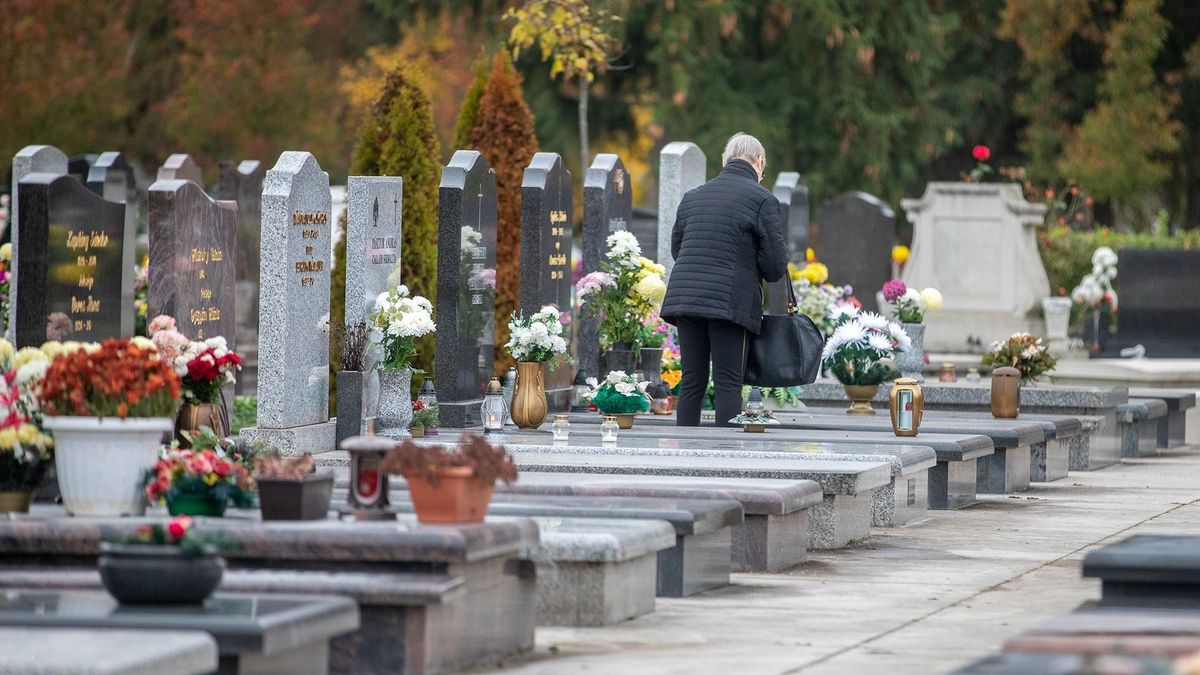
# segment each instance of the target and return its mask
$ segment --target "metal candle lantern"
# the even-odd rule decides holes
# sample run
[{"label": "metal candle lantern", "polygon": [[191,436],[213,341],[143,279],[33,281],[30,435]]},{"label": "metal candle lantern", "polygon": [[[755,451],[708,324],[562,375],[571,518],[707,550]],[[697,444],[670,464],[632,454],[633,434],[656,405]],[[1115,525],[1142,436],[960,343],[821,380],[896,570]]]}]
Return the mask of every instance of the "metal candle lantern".
[{"label": "metal candle lantern", "polygon": [[387,473],[380,468],[387,452],[395,446],[395,441],[374,435],[374,420],[368,421],[367,436],[354,436],[345,440],[340,447],[350,455],[350,488],[347,500],[348,508],[358,519],[373,520],[394,518],[394,514],[387,511],[389,504],[389,481]]},{"label": "metal candle lantern", "polygon": [[517,372],[515,367],[510,367],[503,377],[501,384],[501,390],[506,412],[502,422],[505,424],[514,424],[510,416],[513,396],[514,396],[517,379]]},{"label": "metal candle lantern", "polygon": [[481,418],[485,433],[502,433],[508,414],[508,409],[499,379],[494,376],[489,383],[481,407]]},{"label": "metal candle lantern", "polygon": [[434,406],[438,403],[436,391],[432,378],[426,377],[422,383],[418,392],[418,400],[422,401],[427,406]]},{"label": "metal candle lantern", "polygon": [[991,384],[991,410],[994,417],[1010,419],[1019,417],[1020,390],[1020,382],[1021,374],[1018,369],[1011,367],[1001,367],[993,370]]},{"label": "metal candle lantern", "polygon": [[898,378],[890,392],[889,403],[892,427],[896,436],[907,437],[917,436],[923,413],[923,391],[915,378]]}]

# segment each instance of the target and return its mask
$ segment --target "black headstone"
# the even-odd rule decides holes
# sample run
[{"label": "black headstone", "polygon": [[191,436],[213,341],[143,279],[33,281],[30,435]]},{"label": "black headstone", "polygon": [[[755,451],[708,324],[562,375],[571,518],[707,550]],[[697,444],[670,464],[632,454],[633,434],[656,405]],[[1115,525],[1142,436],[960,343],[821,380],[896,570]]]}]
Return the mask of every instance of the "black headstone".
[{"label": "black headstone", "polygon": [[258,160],[226,161],[219,162],[218,199],[236,201],[238,217],[236,256],[236,271],[235,330],[243,359],[243,367],[237,382],[237,394],[253,395],[256,389],[257,377],[257,356],[259,307],[261,200],[263,185],[263,168]]},{"label": "black headstone", "polygon": [[[86,181],[87,187],[105,200],[125,204],[125,225],[122,249],[123,269],[132,270],[136,263],[136,251],[137,235],[134,209],[132,205],[136,194],[136,185],[133,170],[120,152],[108,151],[96,156],[87,174]],[[131,335],[134,331],[135,322],[133,301],[134,297],[134,280],[131,272],[122,275],[122,335]]]},{"label": "black headstone", "polygon": [[829,268],[830,282],[836,285],[851,285],[855,296],[867,310],[878,311],[876,293],[891,276],[891,248],[895,239],[895,217],[891,208],[876,197],[862,192],[854,192],[840,195],[822,206],[811,234],[812,245],[818,259]]},{"label": "black headstone", "polygon": [[495,174],[479,151],[458,150],[443,170],[439,194],[438,269],[436,319],[438,328],[434,366],[434,382],[438,396],[441,427],[460,428],[478,425],[483,391],[492,375],[495,351],[494,339],[497,203]]},{"label": "black headstone", "polygon": [[[566,325],[572,325],[572,289],[573,198],[571,176],[557,153],[536,153],[524,172],[522,194],[520,290],[520,307],[526,317],[537,312],[545,305],[554,305],[559,309]],[[570,405],[572,386],[571,368],[560,367],[546,374],[545,387],[551,411],[566,411]],[[506,322],[509,317],[498,317]]]},{"label": "black headstone", "polygon": [[151,185],[148,192],[150,221],[150,246],[148,316],[168,315],[176,318],[179,331],[193,339],[203,339],[224,336],[232,349],[236,346],[234,281],[237,205],[231,201],[213,201],[195,182],[179,180],[160,180]]},{"label": "black headstone", "polygon": [[[620,158],[614,154],[598,154],[588,171],[584,183],[584,211],[582,239],[582,274],[598,271],[607,248],[606,238],[614,232],[627,230],[632,217],[632,191],[628,175]],[[597,322],[585,312],[579,319],[578,343],[576,351],[576,370],[590,377],[599,377],[599,335]]]},{"label": "black headstone", "polygon": [[1137,249],[1120,249],[1118,253],[1118,273],[1116,283],[1118,291],[1119,309],[1116,335],[1106,342],[1107,350],[1115,355],[1123,348],[1144,345],[1147,357],[1192,358],[1200,357],[1200,301],[1200,250],[1166,249],[1159,250]]},{"label": "black headstone", "polygon": [[99,156],[94,153],[87,153],[78,155],[71,156],[68,162],[68,174],[76,178],[81,182],[86,182],[92,166]]},{"label": "black headstone", "polygon": [[21,280],[20,292],[16,298],[16,346],[37,346],[49,339],[48,327],[53,328],[55,338],[92,342],[122,336],[121,323],[127,308],[122,306],[121,292],[123,276],[133,273],[122,265],[125,205],[104,200],[70,175],[33,173],[19,181],[19,220],[21,248],[16,271]]},{"label": "black headstone", "polygon": [[649,259],[658,261],[658,216],[656,210],[643,207],[634,207],[628,230],[635,235],[643,255]]}]

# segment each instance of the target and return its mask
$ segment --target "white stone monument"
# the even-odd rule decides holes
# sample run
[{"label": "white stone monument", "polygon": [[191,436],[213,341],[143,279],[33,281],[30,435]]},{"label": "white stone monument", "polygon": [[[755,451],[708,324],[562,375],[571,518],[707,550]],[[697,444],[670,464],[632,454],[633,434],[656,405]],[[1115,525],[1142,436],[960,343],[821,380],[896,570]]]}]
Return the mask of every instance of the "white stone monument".
[{"label": "white stone monument", "polygon": [[901,204],[914,228],[912,252],[901,279],[908,285],[919,289],[934,287],[941,291],[945,300],[943,309],[926,316],[925,351],[965,351],[969,335],[979,337],[985,345],[1020,331],[1040,333],[1041,322],[1037,314],[1042,299],[1050,294],[1049,282],[1036,245],[1036,226],[1043,222],[1046,206],[1025,201],[1018,184],[1004,183],[973,184],[953,182],[929,182],[922,198],[902,200]]},{"label": "white stone monument", "polygon": [[262,198],[261,230],[259,360],[257,412],[257,427],[242,430],[241,435],[248,443],[263,442],[287,454],[328,452],[335,449],[335,426],[328,418],[329,343],[331,204],[328,176],[309,152],[285,151],[265,177]]},{"label": "white stone monument", "polygon": [[685,193],[703,184],[706,179],[706,158],[703,152],[696,144],[689,142],[671,142],[664,147],[660,154],[659,197],[658,204],[658,262],[665,266],[668,279],[674,262],[671,250],[671,238],[678,207]]}]

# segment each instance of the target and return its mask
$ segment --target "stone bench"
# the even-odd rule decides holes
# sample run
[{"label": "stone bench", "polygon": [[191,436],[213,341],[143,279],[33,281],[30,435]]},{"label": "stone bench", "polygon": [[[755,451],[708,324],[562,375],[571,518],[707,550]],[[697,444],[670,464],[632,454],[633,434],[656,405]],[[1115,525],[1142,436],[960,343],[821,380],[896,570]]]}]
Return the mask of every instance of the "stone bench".
[{"label": "stone bench", "polygon": [[1153,456],[1158,454],[1158,429],[1160,421],[1168,417],[1168,407],[1165,401],[1158,399],[1137,399],[1117,407],[1117,418],[1122,440],[1121,456],[1131,458]]},{"label": "stone bench", "polygon": [[1200,608],[1200,536],[1136,535],[1091,551],[1083,559],[1082,572],[1084,577],[1100,578],[1101,582],[1101,605],[1107,606]]},{"label": "stone bench", "polygon": [[215,640],[219,654],[219,673],[301,672],[319,674],[328,672],[331,663],[330,639],[356,630],[360,626],[358,609],[351,599],[337,596],[215,594],[200,606],[122,606],[105,591],[50,590],[10,590],[0,596],[0,626],[90,629],[101,634],[104,629],[131,629],[142,631],[147,644],[155,643],[154,630],[203,631]]},{"label": "stone bench", "polygon": [[0,627],[0,673],[87,673],[91,675],[200,675],[215,672],[218,666],[217,644],[211,636],[203,631],[148,630],[133,630],[30,627]]},{"label": "stone bench", "polygon": [[1165,419],[1160,419],[1158,428],[1157,439],[1159,448],[1173,448],[1182,445],[1186,442],[1186,419],[1189,410],[1196,407],[1196,392],[1191,390],[1152,389],[1144,388],[1132,388],[1129,393],[1130,399],[1153,398],[1162,400],[1168,405],[1168,413]]},{"label": "stone bench", "polygon": [[[356,632],[332,640],[329,659],[333,671],[426,673],[452,671],[497,661],[532,649],[537,605],[536,573],[528,558],[539,546],[537,523],[523,518],[483,524],[426,527],[400,522],[261,522],[255,512],[229,511],[224,519],[196,518],[197,531],[221,531],[233,546],[225,555],[228,567],[221,588],[228,591],[346,595],[358,601],[362,624]],[[132,537],[140,525],[164,521],[154,517],[113,519],[65,518],[61,508],[43,507],[34,514],[0,521],[0,588],[75,588],[100,586],[95,568],[100,540]]]},{"label": "stone bench", "polygon": [[[1030,450],[1035,443],[1045,443],[1045,432],[1040,425],[1014,420],[943,418],[931,414],[922,420],[920,432],[917,437],[901,437],[907,442],[917,444],[927,441],[942,440],[955,440],[965,444],[969,442],[969,437],[986,436],[991,439],[995,452],[976,457],[976,493],[1006,494],[1029,489]],[[806,429],[860,431],[894,435],[889,416],[852,416],[843,414],[779,413],[776,415],[784,426]]]},{"label": "stone bench", "polygon": [[[869,461],[881,454],[894,454],[897,448],[925,447],[934,450],[936,464],[928,469],[925,488],[929,509],[955,509],[976,503],[977,461],[993,453],[994,447],[990,440],[980,435],[952,438],[941,436],[925,435],[916,439],[897,437],[890,433],[825,430],[805,430],[774,427],[762,434],[747,434],[739,429],[708,427],[676,427],[665,416],[645,419],[646,425],[619,434],[619,446],[655,448],[702,447],[706,449],[736,452],[758,451],[857,456]],[[571,446],[594,443],[598,436],[593,416],[588,416],[587,423],[578,425],[584,435],[577,439],[578,431],[572,431]],[[893,482],[892,491],[898,499],[902,492],[907,499],[907,489],[897,492]],[[887,502],[884,495],[878,499],[881,505]],[[516,436],[520,441],[528,437]],[[882,526],[887,521],[874,523]]]},{"label": "stone bench", "polygon": [[1190,655],[1200,651],[1200,612],[1174,609],[1097,608],[1080,610],[1070,614],[1050,619],[1027,632],[1006,641],[1003,648],[1007,652],[1094,655],[1116,654],[1134,656],[1176,657]]},{"label": "stone bench", "polygon": [[[1057,385],[1039,383],[1033,386],[1022,386],[1020,398],[1021,418],[1028,414],[1084,416],[1099,418],[1089,432],[1071,444],[1069,466],[1071,470],[1087,471],[1100,469],[1119,463],[1121,441],[1116,419],[1116,406],[1129,401],[1128,387],[1092,387]],[[926,410],[951,410],[990,413],[990,382],[978,383],[957,382],[953,383],[927,382],[922,385]],[[847,400],[841,384],[831,380],[823,380],[801,387],[800,397],[810,406],[825,407],[846,406]],[[882,386],[875,399],[877,408],[885,409],[889,390]]]},{"label": "stone bench", "polygon": [[632,476],[615,477],[610,475],[574,473],[566,474],[527,472],[511,485],[498,484],[496,496],[506,493],[538,495],[579,495],[682,498],[687,499],[731,499],[740,503],[744,513],[744,522],[732,529],[732,570],[736,572],[777,572],[805,562],[808,542],[808,510],[823,500],[819,484],[806,480],[791,480]]}]

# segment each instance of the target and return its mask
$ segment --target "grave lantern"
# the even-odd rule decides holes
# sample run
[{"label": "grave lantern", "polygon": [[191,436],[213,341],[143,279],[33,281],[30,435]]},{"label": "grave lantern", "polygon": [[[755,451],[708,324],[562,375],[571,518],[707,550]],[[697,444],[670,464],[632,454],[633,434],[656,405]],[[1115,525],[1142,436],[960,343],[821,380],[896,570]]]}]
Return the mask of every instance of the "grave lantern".
[{"label": "grave lantern", "polygon": [[672,410],[672,404],[670,396],[670,390],[664,382],[660,381],[649,386],[647,392],[651,398],[651,412],[656,415],[669,415]]},{"label": "grave lantern", "polygon": [[892,427],[896,436],[905,437],[917,436],[923,413],[923,391],[915,378],[898,378],[890,392],[889,403]]},{"label": "grave lantern", "polygon": [[367,434],[363,436],[354,436],[345,440],[340,447],[350,455],[350,488],[348,496],[348,510],[360,519],[373,520],[393,518],[394,514],[387,511],[389,504],[388,492],[389,488],[388,475],[381,467],[385,454],[395,446],[395,442],[386,438],[374,435],[374,419],[367,422]]},{"label": "grave lantern", "polygon": [[485,434],[502,433],[504,428],[505,421],[508,415],[508,409],[499,379],[494,376],[489,383],[481,407],[481,417]]},{"label": "grave lantern", "polygon": [[422,383],[418,393],[418,400],[422,401],[426,407],[437,405],[437,396],[435,387],[432,378],[426,377]]},{"label": "grave lantern", "polygon": [[587,374],[581,370],[576,375],[573,385],[573,393],[571,410],[574,412],[582,412],[588,410],[589,401],[588,396],[592,388],[587,383]]},{"label": "grave lantern", "polygon": [[1002,367],[993,370],[991,384],[991,410],[994,417],[999,418],[1017,418],[1019,414],[1020,386],[1021,373],[1018,369],[1011,367]]},{"label": "grave lantern", "polygon": [[748,399],[746,406],[746,411],[760,416],[764,410],[762,393],[760,387],[752,387],[749,392]]}]

